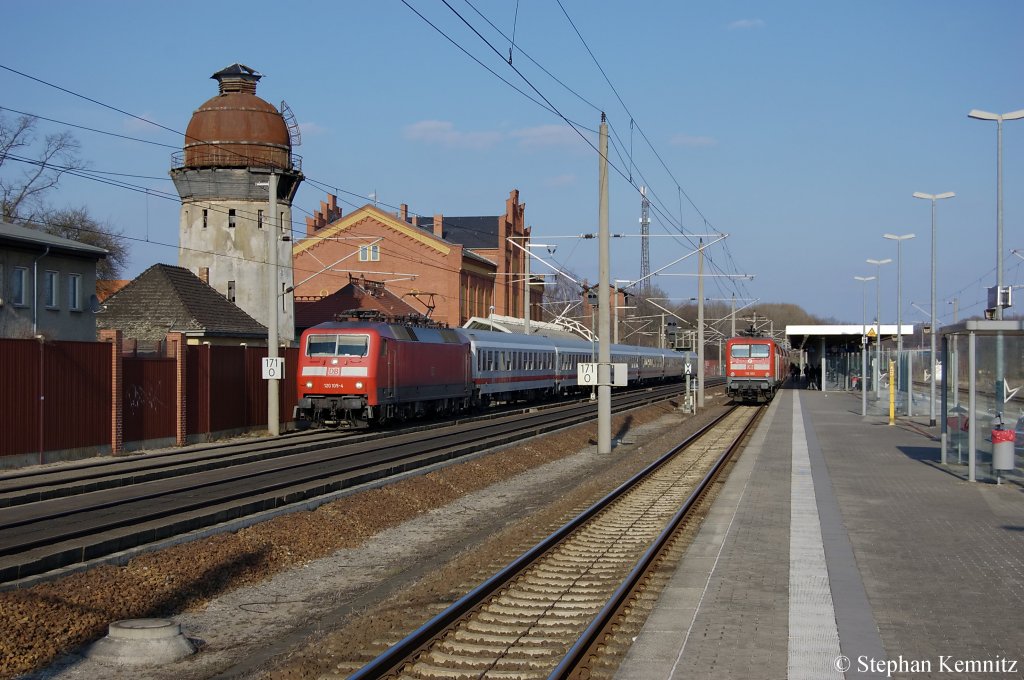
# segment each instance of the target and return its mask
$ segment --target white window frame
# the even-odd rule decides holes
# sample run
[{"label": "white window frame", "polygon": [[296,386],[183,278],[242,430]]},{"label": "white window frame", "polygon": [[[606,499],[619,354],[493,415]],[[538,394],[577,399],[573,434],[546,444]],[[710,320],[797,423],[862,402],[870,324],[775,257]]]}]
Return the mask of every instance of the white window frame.
[{"label": "white window frame", "polygon": [[71,311],[82,311],[81,295],[82,287],[82,276],[79,274],[68,274],[68,306]]},{"label": "white window frame", "polygon": [[365,262],[370,261],[379,261],[380,259],[379,244],[366,244],[359,246],[359,261]]},{"label": "white window frame", "polygon": [[44,273],[44,307],[48,309],[59,309],[59,286],[60,276],[58,271],[52,270],[46,270]]}]

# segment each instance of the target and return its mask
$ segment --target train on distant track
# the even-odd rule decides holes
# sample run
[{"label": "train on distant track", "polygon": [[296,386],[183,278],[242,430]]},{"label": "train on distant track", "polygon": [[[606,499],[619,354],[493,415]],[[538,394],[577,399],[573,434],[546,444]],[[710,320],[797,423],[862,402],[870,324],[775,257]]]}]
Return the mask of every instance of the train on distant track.
[{"label": "train on distant track", "polygon": [[[417,417],[455,415],[498,403],[541,400],[582,391],[577,381],[577,364],[594,362],[594,345],[587,340],[458,328],[454,329],[383,321],[340,321],[320,324],[303,332],[300,342],[295,419],[310,425],[338,428],[364,428]],[[683,379],[687,362],[696,362],[695,355],[671,350],[612,344],[612,362],[627,364],[630,386]]]},{"label": "train on distant track", "polygon": [[733,402],[752,403],[765,403],[770,401],[789,375],[789,365],[788,352],[771,338],[752,336],[735,336],[726,341],[726,383],[727,395]]}]

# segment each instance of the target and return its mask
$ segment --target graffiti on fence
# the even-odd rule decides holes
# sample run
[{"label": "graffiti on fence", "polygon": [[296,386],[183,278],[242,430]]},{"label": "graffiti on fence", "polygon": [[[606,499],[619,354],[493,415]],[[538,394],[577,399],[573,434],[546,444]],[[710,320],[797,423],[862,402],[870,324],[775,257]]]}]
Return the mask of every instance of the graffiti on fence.
[{"label": "graffiti on fence", "polygon": [[129,385],[126,391],[125,398],[125,407],[129,410],[137,412],[143,410],[158,411],[166,406],[163,401],[160,395],[163,390],[161,380],[154,383],[141,385]]}]

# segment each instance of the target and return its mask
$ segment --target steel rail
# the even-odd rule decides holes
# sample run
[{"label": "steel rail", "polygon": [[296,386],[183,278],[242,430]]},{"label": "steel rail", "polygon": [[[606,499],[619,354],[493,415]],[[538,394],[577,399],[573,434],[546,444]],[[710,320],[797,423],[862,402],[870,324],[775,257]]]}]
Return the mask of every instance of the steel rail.
[{"label": "steel rail", "polygon": [[350,676],[349,680],[370,680],[387,676],[413,658],[435,638],[482,603],[532,563],[552,549],[584,524],[617,499],[717,425],[738,407],[734,406],[642,470],[540,542],[531,548],[427,622]]},{"label": "steel rail", "polygon": [[453,426],[491,421],[504,417],[547,409],[570,408],[574,405],[585,404],[586,399],[515,408],[504,408],[487,414],[415,425],[408,427],[367,432],[323,430],[287,433],[278,438],[216,444],[196,449],[163,451],[130,456],[82,461],[58,469],[46,468],[0,473],[0,508],[173,477],[310,451],[328,449],[339,445],[356,444],[371,439],[377,441],[444,426]]},{"label": "steel rail", "polygon": [[673,536],[692,509],[696,505],[727,462],[740,447],[742,442],[761,418],[755,416],[746,426],[733,443],[719,458],[659,535],[655,542],[648,548],[627,577],[559,664],[548,676],[549,680],[561,680],[580,677],[580,667],[595,645],[601,641],[609,627],[631,597],[654,563],[665,550]]},{"label": "steel rail", "polygon": [[[101,492],[108,497],[121,496],[95,505],[101,509],[74,507],[74,497],[0,509],[0,524],[5,532],[24,526],[19,534],[0,534],[0,555],[8,558],[0,563],[1,581],[37,574],[59,566],[65,566],[221,522],[228,518],[237,518],[322,495],[418,467],[422,467],[509,441],[510,433],[533,429],[538,434],[593,419],[593,406],[588,403],[569,408],[533,414],[538,423],[531,426],[522,422],[522,417],[487,423],[473,430],[472,443],[459,445],[458,437],[467,438],[466,432],[430,437],[431,450],[424,452],[422,440],[415,440],[415,453],[397,450],[411,442],[390,442],[390,454],[379,449],[350,451],[323,458],[306,452],[302,465],[278,463],[276,459],[262,462],[271,468],[248,473],[242,465],[230,479],[209,479],[219,471],[200,473],[186,486],[149,493],[145,484]],[[659,398],[657,391],[624,393],[620,407],[626,410]],[[124,530],[154,520],[163,522],[162,528],[140,537],[124,538]],[[32,550],[45,551],[46,555],[14,566],[8,556],[29,555]],[[82,515],[82,526],[73,527],[74,522],[52,522],[53,517],[66,517]],[[271,479],[270,483],[246,486],[242,482],[259,478]],[[300,469],[310,470],[298,479],[280,479]],[[246,499],[244,512],[224,505]],[[193,498],[196,488],[208,488],[207,498]],[[331,468],[345,458],[357,465]],[[80,538],[92,539],[92,545],[70,544]],[[99,540],[108,532],[121,532],[109,541]],[[64,502],[70,506],[59,512],[55,508]],[[197,510],[208,513],[196,520]],[[180,518],[186,513],[193,513],[187,520]],[[178,494],[181,500],[175,501],[172,494]],[[102,548],[107,542],[116,547]],[[133,502],[138,508],[129,512]],[[219,484],[225,491],[215,489]]]}]

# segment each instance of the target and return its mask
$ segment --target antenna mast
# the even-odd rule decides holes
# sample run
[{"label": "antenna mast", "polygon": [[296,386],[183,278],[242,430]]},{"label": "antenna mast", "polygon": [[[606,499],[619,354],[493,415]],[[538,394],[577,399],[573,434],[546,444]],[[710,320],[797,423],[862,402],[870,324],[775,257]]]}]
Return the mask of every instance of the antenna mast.
[{"label": "antenna mast", "polygon": [[641,227],[641,269],[640,278],[641,284],[640,293],[643,298],[649,297],[650,293],[650,264],[649,241],[649,201],[646,196],[646,187],[640,187],[642,198],[640,223]]}]

